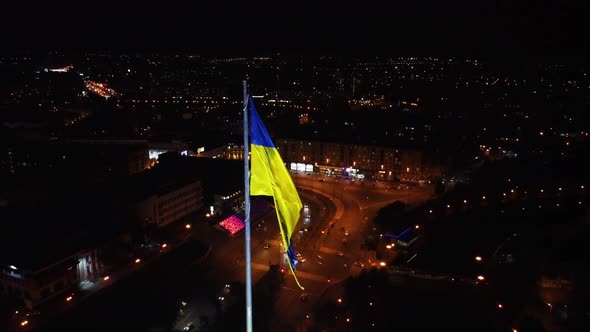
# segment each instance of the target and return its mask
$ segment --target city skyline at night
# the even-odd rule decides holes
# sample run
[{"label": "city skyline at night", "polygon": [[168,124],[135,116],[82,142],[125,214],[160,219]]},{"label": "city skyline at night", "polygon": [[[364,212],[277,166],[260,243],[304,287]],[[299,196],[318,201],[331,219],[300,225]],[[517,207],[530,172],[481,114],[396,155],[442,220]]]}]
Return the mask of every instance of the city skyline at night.
[{"label": "city skyline at night", "polygon": [[[580,2],[438,2],[423,0],[409,3],[221,3],[217,2],[138,4],[107,1],[77,6],[62,3],[10,4],[0,25],[6,35],[0,55],[0,324],[0,331],[123,331],[246,331],[247,263],[252,275],[253,331],[382,331],[581,332],[590,330],[589,250],[586,240],[590,234],[590,162],[590,65],[584,37],[588,4]],[[259,151],[273,151],[275,179],[257,178],[261,193],[287,183],[292,205],[262,195],[246,199],[245,150],[244,100],[255,103],[258,121],[264,124],[264,141],[255,140]],[[290,218],[281,225],[291,233],[283,239],[278,221],[288,209]],[[246,228],[250,231],[251,258],[245,249]]]}]

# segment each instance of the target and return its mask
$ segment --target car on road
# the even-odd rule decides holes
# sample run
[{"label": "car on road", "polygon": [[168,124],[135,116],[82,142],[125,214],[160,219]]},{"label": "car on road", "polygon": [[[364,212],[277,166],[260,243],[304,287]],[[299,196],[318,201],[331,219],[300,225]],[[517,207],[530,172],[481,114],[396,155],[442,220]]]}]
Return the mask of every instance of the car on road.
[{"label": "car on road", "polygon": [[270,248],[270,244],[269,243],[265,243],[264,245],[264,249],[269,249]]},{"label": "car on road", "polygon": [[194,327],[193,323],[191,322],[189,322],[183,329],[183,331],[189,331],[193,329]]}]

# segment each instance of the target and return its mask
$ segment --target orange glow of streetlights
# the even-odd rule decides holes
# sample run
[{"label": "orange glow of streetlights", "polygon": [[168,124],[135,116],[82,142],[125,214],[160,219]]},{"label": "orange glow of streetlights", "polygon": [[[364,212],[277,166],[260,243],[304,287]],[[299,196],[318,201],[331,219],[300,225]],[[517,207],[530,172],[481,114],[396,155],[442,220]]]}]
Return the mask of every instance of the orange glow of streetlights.
[{"label": "orange glow of streetlights", "polygon": [[138,257],[135,261],[136,264],[139,264],[141,261],[140,257],[139,259]]},{"label": "orange glow of streetlights", "polygon": [[502,304],[498,304],[497,307],[499,309],[503,309],[503,305]]},{"label": "orange glow of streetlights", "polygon": [[382,261],[382,262],[379,263],[379,265],[383,267],[386,266],[386,263]]},{"label": "orange glow of streetlights", "polygon": [[480,282],[481,281],[485,280],[485,277],[482,275],[478,275],[477,278]]},{"label": "orange glow of streetlights", "polygon": [[162,243],[162,248],[166,248],[167,246],[167,245],[165,242],[163,245]]},{"label": "orange glow of streetlights", "polygon": [[73,296],[70,296],[66,297],[66,302],[70,302],[73,298]]},{"label": "orange glow of streetlights", "polygon": [[415,229],[419,229],[421,227],[419,225],[415,225]]},{"label": "orange glow of streetlights", "polygon": [[190,224],[186,224],[185,227],[187,229],[191,229],[191,225]]},{"label": "orange glow of streetlights", "polygon": [[29,321],[28,323],[28,320],[25,320],[21,322],[20,325],[24,327],[24,326],[28,325]]},{"label": "orange glow of streetlights", "polygon": [[481,256],[477,256],[476,255],[475,260],[479,262],[482,261],[482,257]]},{"label": "orange glow of streetlights", "polygon": [[104,282],[105,281],[108,281],[110,278],[110,276],[107,276],[103,277]]},{"label": "orange glow of streetlights", "polygon": [[392,249],[392,246],[390,245],[386,245],[386,249]]},{"label": "orange glow of streetlights", "polygon": [[338,298],[337,302],[340,303],[342,303],[342,299],[340,298]]}]

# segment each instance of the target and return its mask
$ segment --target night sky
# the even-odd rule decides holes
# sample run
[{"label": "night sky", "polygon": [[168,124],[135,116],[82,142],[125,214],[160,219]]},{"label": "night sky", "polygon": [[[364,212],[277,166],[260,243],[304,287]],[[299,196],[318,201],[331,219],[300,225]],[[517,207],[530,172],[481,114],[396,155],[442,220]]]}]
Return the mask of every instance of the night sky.
[{"label": "night sky", "polygon": [[52,1],[45,4],[13,4],[11,10],[4,11],[1,27],[9,49],[61,48],[66,49],[105,49],[175,51],[182,50],[218,54],[259,54],[279,52],[296,53],[362,55],[449,55],[510,58],[514,57],[573,56],[582,58],[588,55],[587,40],[589,5],[583,1],[465,1],[439,1],[429,0],[376,2],[372,1],[336,2],[267,1],[263,2],[191,1],[184,2],[164,1],[127,4],[113,0],[66,4]]}]

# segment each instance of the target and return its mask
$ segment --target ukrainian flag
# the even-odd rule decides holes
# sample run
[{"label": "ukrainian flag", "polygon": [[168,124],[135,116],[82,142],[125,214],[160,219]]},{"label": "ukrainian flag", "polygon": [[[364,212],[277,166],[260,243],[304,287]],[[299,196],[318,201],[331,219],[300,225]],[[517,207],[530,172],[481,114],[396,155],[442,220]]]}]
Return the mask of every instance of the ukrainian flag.
[{"label": "ukrainian flag", "polygon": [[295,251],[291,241],[291,236],[299,219],[302,204],[294,184],[284,163],[276,148],[271,140],[265,127],[257,113],[252,98],[249,99],[250,108],[251,130],[251,160],[250,193],[254,196],[260,195],[273,197],[284,248],[288,248],[287,253],[289,260],[289,265],[298,286],[303,289],[299,283],[295,274],[295,267],[297,263]]}]

